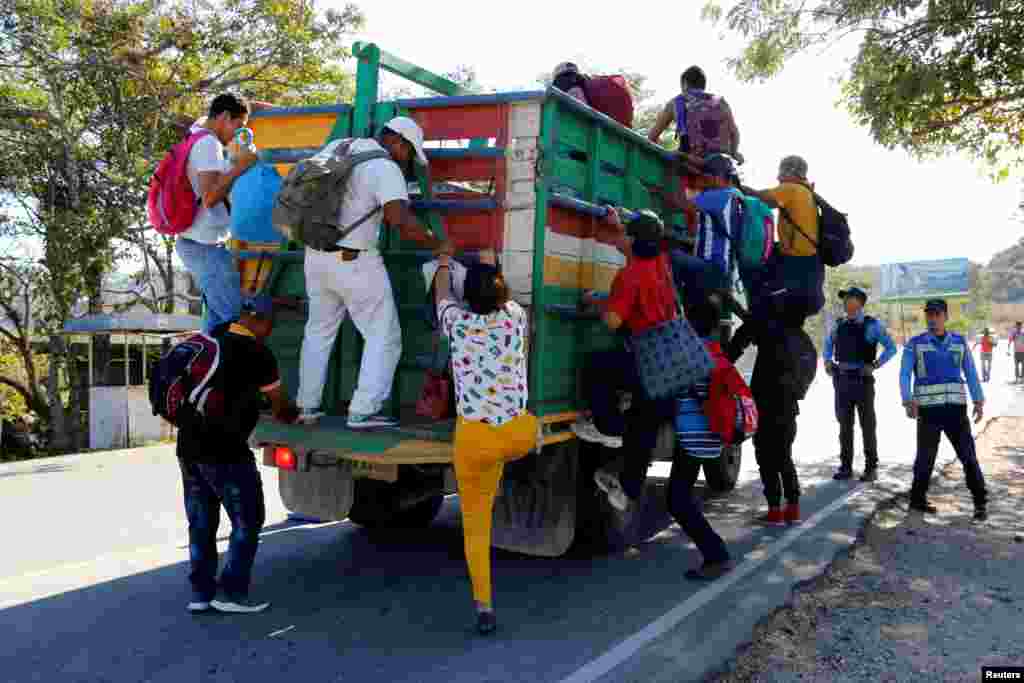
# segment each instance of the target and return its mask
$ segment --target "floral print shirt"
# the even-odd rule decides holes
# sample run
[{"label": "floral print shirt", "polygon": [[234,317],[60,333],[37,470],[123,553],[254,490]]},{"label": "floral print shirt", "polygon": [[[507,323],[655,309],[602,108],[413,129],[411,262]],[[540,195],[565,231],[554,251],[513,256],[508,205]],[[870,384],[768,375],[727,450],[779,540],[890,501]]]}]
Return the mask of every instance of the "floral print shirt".
[{"label": "floral print shirt", "polygon": [[528,397],[526,369],[526,341],[528,327],[526,313],[518,303],[508,302],[502,310],[488,315],[479,315],[461,308],[456,302],[445,299],[438,306],[438,316],[444,334],[450,339],[453,374],[455,382],[458,414],[465,420],[480,421],[497,427],[525,413]]}]

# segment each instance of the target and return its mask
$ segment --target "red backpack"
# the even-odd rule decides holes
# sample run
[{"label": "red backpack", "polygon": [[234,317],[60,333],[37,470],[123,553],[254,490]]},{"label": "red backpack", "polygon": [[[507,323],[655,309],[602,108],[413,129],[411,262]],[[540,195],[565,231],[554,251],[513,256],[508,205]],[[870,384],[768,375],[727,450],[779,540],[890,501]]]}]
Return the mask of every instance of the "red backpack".
[{"label": "red backpack", "polygon": [[706,345],[715,363],[715,367],[711,373],[709,397],[704,407],[711,431],[719,435],[724,446],[738,445],[755,434],[758,427],[758,411],[749,387],[734,365],[727,359],[718,343],[712,342]]},{"label": "red backpack", "polygon": [[223,374],[217,374],[224,362],[221,343],[207,334],[197,333],[175,346],[151,368],[149,380],[149,396],[153,413],[162,417],[175,426],[191,426],[214,425],[223,420],[227,412],[227,401],[224,393]]},{"label": "red backpack", "polygon": [[620,75],[590,77],[584,81],[583,88],[589,105],[594,109],[608,116],[627,128],[632,128],[634,116],[634,104],[628,84],[624,77]]},{"label": "red backpack", "polygon": [[187,164],[192,147],[201,139],[213,131],[201,130],[190,134],[182,141],[173,147],[161,161],[151,179],[148,197],[148,212],[150,223],[158,233],[171,236],[180,234],[188,230],[194,222],[199,209],[200,203],[189,180],[187,172]]}]

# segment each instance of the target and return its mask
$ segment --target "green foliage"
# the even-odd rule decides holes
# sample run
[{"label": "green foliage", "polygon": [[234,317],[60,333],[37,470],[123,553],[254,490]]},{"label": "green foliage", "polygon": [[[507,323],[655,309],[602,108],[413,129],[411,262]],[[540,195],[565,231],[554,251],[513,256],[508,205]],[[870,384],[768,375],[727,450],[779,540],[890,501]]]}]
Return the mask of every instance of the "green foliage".
[{"label": "green foliage", "polygon": [[1024,118],[1020,115],[1024,94],[1024,1],[969,2],[906,0],[730,0],[728,10],[720,0],[709,0],[704,11],[705,18],[741,35],[748,44],[729,64],[742,80],[763,80],[778,74],[792,57],[813,48],[824,49],[845,37],[856,36],[862,41],[843,84],[843,102],[858,122],[869,128],[875,140],[888,148],[901,147],[918,156],[932,156],[952,151],[965,152],[987,163],[999,177],[1007,177],[1009,165],[1024,161],[1021,151],[1024,140]]},{"label": "green foliage", "polygon": [[[141,248],[148,264],[155,260],[165,280],[172,279],[169,241],[152,234],[145,224],[145,198],[152,169],[180,134],[180,123],[197,119],[213,96],[227,90],[280,105],[334,102],[351,97],[354,78],[344,69],[349,36],[362,25],[362,15],[353,4],[320,12],[310,0],[217,0],[205,3],[168,3],[157,0],[0,0],[0,199],[13,208],[0,223],[0,236],[42,245],[42,259],[20,274],[32,280],[23,290],[32,292],[32,325],[10,331],[19,349],[26,349],[31,335],[50,337],[83,300],[94,307],[100,299],[103,276],[124,256]],[[75,380],[62,366],[68,359],[51,356],[52,379],[46,383],[49,406],[61,406]],[[18,352],[23,368],[33,365],[33,354]],[[50,346],[59,351],[66,347],[54,337]]]}]

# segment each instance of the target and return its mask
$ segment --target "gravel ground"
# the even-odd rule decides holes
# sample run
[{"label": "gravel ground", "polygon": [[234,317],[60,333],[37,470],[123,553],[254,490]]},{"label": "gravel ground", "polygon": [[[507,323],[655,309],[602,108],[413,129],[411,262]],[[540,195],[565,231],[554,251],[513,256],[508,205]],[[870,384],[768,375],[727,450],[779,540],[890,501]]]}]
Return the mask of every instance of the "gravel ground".
[{"label": "gravel ground", "polygon": [[796,589],[792,602],[758,625],[751,643],[738,653],[728,672],[711,678],[721,683],[811,681],[980,681],[982,665],[1024,666],[1024,515],[1024,418],[1000,418],[992,421],[978,440],[978,453],[989,488],[989,521],[981,525],[972,521],[973,506],[959,462],[954,461],[934,477],[929,495],[940,514],[926,517],[908,512],[906,498],[885,502],[866,524],[855,547],[838,559],[822,577]]}]

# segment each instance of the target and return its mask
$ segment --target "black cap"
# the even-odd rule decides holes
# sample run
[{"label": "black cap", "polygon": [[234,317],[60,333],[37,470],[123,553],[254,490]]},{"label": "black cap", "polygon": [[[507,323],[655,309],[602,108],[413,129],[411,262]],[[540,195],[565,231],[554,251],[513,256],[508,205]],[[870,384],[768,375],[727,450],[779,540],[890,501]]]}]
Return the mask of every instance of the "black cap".
[{"label": "black cap", "polygon": [[731,159],[721,154],[714,154],[705,159],[703,165],[703,170],[706,175],[727,180],[732,180],[737,176],[736,169]]},{"label": "black cap", "polygon": [[860,298],[863,303],[866,303],[868,296],[862,289],[854,286],[840,291],[838,293],[839,298],[845,300],[847,297],[852,296]]},{"label": "black cap", "polygon": [[937,312],[948,313],[948,307],[947,302],[943,299],[929,299],[925,305],[925,312]]},{"label": "black cap", "polygon": [[656,214],[649,210],[641,210],[633,219],[629,221],[626,227],[626,233],[637,240],[654,242],[659,241],[663,238],[664,232],[664,225],[662,221]]}]

